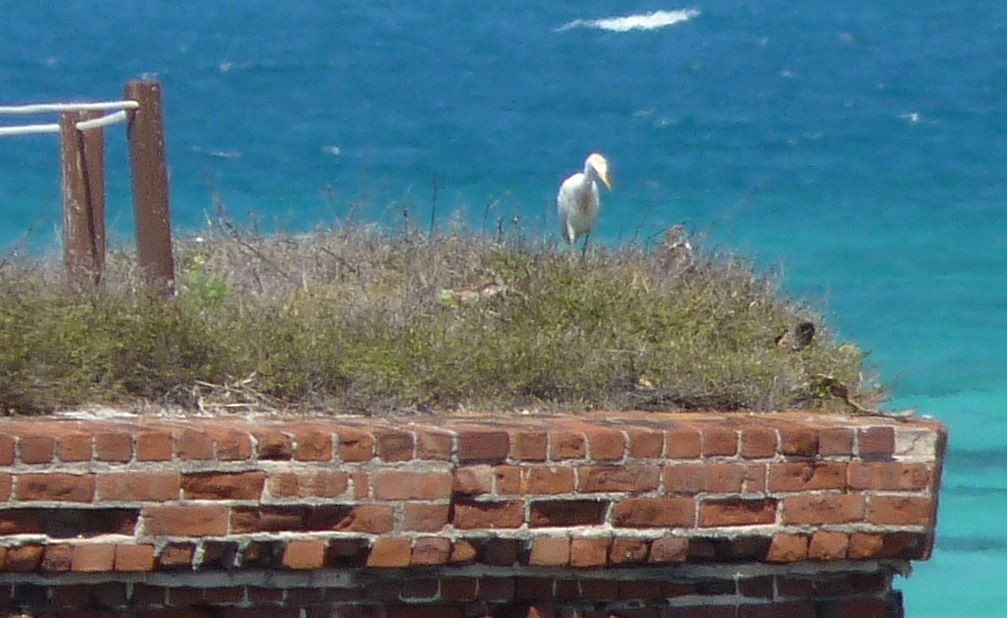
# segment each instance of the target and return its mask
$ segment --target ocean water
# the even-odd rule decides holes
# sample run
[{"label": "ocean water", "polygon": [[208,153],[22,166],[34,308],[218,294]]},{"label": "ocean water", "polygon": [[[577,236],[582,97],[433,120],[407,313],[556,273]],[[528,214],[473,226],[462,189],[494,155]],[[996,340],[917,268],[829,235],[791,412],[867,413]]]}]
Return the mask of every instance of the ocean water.
[{"label": "ocean water", "polygon": [[[163,81],[175,227],[193,233],[212,214],[211,195],[218,191],[232,217],[265,230],[301,231],[351,220],[425,229],[458,215],[475,228],[556,237],[553,197],[561,179],[581,167],[585,154],[598,149],[610,158],[615,189],[603,196],[600,242],[645,242],[670,225],[683,223],[718,247],[747,255],[780,276],[786,291],[822,310],[841,335],[872,351],[872,361],[892,390],[891,408],[914,407],[947,423],[952,429],[935,556],[900,585],[910,617],[1004,615],[1007,558],[1007,333],[1007,4],[847,0],[841,3],[796,3],[779,0],[578,2],[296,2],[87,2],[35,3],[0,0],[0,104],[120,98],[124,80],[148,73]],[[0,252],[58,248],[58,162],[55,136],[0,138]],[[128,244],[132,225],[122,127],[108,131],[109,211],[114,239]]]}]

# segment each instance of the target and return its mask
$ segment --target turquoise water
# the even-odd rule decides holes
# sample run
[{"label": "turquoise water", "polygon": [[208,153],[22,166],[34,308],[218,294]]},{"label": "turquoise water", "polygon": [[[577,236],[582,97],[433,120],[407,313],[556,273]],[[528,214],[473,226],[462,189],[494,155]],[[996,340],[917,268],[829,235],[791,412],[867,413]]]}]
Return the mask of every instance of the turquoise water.
[{"label": "turquoise water", "polygon": [[[919,2],[792,3],[777,0],[691,3],[375,2],[222,3],[94,2],[30,3],[0,0],[0,104],[119,97],[124,80],[150,72],[164,82],[174,222],[181,229],[198,230],[210,209],[211,185],[219,191],[233,217],[268,230],[300,231],[353,218],[387,224],[429,226],[436,187],[436,226],[458,211],[476,229],[502,223],[509,233],[556,235],[552,201],[558,184],[592,149],[606,153],[613,164],[614,191],[605,195],[599,237],[609,243],[647,238],[675,222],[708,234],[712,244],[748,255],[780,275],[787,291],[821,308],[841,334],[865,347],[893,392],[892,408],[915,407],[950,424],[952,435],[936,555],[901,584],[910,616],[986,616],[1002,612],[1007,593],[999,581],[1007,570],[1007,539],[1000,515],[1007,505],[1007,188],[1007,4]],[[29,246],[42,251],[59,241],[56,138],[39,136],[0,139],[0,247],[5,255],[29,228]],[[109,212],[115,237],[127,243],[131,228],[126,167],[120,128],[109,132]],[[641,29],[595,19],[636,15]]]}]

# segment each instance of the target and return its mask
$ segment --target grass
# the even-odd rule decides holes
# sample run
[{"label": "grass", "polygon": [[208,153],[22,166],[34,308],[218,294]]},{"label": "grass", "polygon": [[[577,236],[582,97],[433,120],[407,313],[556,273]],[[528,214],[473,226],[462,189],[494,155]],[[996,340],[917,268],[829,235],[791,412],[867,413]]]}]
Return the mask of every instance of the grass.
[{"label": "grass", "polygon": [[174,405],[218,411],[256,409],[356,411],[370,413],[472,409],[749,409],[761,411],[796,407],[835,411],[876,400],[880,393],[864,371],[864,356],[856,346],[837,341],[807,307],[782,297],[773,282],[739,259],[712,255],[673,238],[656,247],[593,248],[585,257],[549,243],[493,239],[464,231],[391,234],[359,226],[303,236],[256,236],[225,226],[176,243],[177,299],[164,304],[146,298],[130,254],[113,253],[101,288],[69,289],[55,261],[16,261],[0,267],[0,406],[11,413],[30,414],[89,404],[125,406]]}]

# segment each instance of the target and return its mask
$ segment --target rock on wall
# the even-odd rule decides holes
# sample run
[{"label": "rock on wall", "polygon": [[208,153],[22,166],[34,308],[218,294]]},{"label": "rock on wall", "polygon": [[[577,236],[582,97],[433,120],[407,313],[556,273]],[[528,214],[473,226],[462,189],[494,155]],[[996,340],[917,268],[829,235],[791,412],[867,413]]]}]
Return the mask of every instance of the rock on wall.
[{"label": "rock on wall", "polygon": [[901,600],[891,578],[931,554],[946,431],[938,422],[807,414],[592,413],[574,416],[341,417],[255,420],[128,416],[118,420],[10,419],[0,423],[0,610],[33,614],[179,615],[382,616],[401,618],[484,616],[807,616],[900,616]]}]

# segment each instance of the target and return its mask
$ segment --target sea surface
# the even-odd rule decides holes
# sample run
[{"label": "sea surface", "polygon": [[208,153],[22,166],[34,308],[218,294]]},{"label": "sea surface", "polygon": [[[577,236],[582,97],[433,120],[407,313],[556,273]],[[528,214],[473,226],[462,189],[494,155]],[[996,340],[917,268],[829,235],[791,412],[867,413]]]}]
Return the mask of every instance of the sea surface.
[{"label": "sea surface", "polygon": [[[651,242],[664,229],[680,222],[720,249],[746,255],[780,278],[786,291],[824,312],[839,335],[871,350],[871,361],[892,390],[891,409],[913,408],[947,422],[951,433],[935,557],[899,583],[910,617],[1004,615],[1007,597],[1007,217],[1007,2],[907,2],[692,1],[470,2],[297,1],[181,2],[74,0],[52,3],[0,0],[0,105],[49,101],[118,99],[125,80],[147,74],[163,81],[174,224],[179,232],[197,233],[214,214],[211,196],[218,194],[229,216],[264,231],[304,231],[351,221],[426,230],[459,218],[475,229],[558,238],[553,199],[559,183],[597,149],[611,160],[614,190],[605,193],[597,240],[604,243]],[[0,253],[58,249],[58,143],[53,135],[0,138]],[[132,225],[122,127],[108,130],[109,214],[115,243],[129,244]],[[0,125],[53,119],[4,117]]]}]

